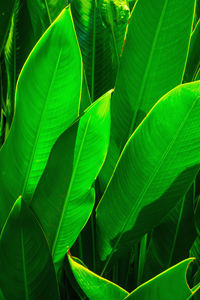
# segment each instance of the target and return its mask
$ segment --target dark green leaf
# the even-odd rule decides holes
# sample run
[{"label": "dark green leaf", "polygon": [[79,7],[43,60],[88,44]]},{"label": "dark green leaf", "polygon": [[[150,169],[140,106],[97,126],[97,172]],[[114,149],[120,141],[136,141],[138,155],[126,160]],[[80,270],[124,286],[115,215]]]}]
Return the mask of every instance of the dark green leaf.
[{"label": "dark green leaf", "polygon": [[2,232],[0,242],[0,285],[7,300],[8,299],[25,300],[29,299],[31,300],[46,299],[59,300],[58,288],[56,280],[56,276],[47,242],[39,224],[25,203],[19,198],[15,203],[10,213]]}]

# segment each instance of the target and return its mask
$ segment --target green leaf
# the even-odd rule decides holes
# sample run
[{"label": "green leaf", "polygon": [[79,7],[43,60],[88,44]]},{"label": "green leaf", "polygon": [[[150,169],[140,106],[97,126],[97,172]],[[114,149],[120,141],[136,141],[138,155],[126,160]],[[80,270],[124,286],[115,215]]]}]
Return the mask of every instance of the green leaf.
[{"label": "green leaf", "polygon": [[161,220],[187,191],[194,179],[200,167],[200,103],[199,99],[200,85],[200,81],[192,83],[178,86],[163,97],[160,100],[133,134],[124,148],[110,182],[97,208],[97,219],[99,246],[100,255],[102,260],[104,260],[118,250],[127,250],[136,241],[158,224]]},{"label": "green leaf", "polygon": [[0,290],[0,300],[6,300],[3,294],[2,290]]},{"label": "green leaf", "polygon": [[31,0],[27,0],[27,5],[29,12],[33,28],[34,34],[36,41],[41,37],[44,32],[60,13],[64,8],[67,4],[67,1],[51,0],[37,0],[33,1]]},{"label": "green leaf", "polygon": [[79,285],[89,299],[95,300],[99,300],[103,299],[108,300],[121,300],[128,295],[128,292],[119,286],[104,278],[99,276],[88,269],[81,264],[76,261],[76,258],[73,258],[68,252],[68,259],[73,273]]},{"label": "green leaf", "polygon": [[56,276],[47,242],[39,224],[30,210],[20,197],[15,203],[10,213],[2,232],[0,242],[0,285],[4,294],[7,299],[25,300],[29,299],[33,300],[40,299],[50,299],[54,300],[59,299],[58,288],[56,280]]},{"label": "green leaf", "polygon": [[[146,263],[144,273],[143,281],[146,281],[168,268],[182,260],[188,257],[190,249],[196,237],[196,233],[194,221],[194,210],[193,205],[194,191],[193,184],[188,192],[177,204],[162,221],[160,225],[154,229],[151,238],[148,248]],[[194,254],[191,255],[196,257]]]},{"label": "green leaf", "polygon": [[[64,7],[66,5],[66,1],[52,0],[37,0],[33,1],[31,0],[27,0],[27,4],[30,16],[33,29],[34,33],[35,40],[37,41],[42,35],[52,22],[57,16]],[[81,95],[80,108],[80,112],[84,112],[82,111],[87,108],[91,103],[90,95],[89,94],[85,73],[83,70],[82,85]]]},{"label": "green leaf", "polygon": [[55,264],[59,264],[65,256],[67,247],[72,246],[88,219],[92,211],[94,204],[94,191],[91,187],[98,174],[105,159],[109,143],[110,127],[110,101],[111,93],[110,91],[92,105],[81,118],[79,122],[77,122],[60,136],[53,148],[45,170],[39,183],[31,203],[32,208],[39,219],[49,242],[53,258]]},{"label": "green leaf", "polygon": [[80,98],[82,66],[80,53],[71,17],[70,9],[66,8],[47,31],[36,45],[23,68],[17,85],[16,96],[16,110],[10,134],[0,153],[0,181],[1,187],[0,191],[1,209],[0,224],[2,225],[15,199],[22,194],[26,201],[30,200],[45,167],[50,152],[52,147],[59,135],[63,133],[72,123],[78,115]]},{"label": "green leaf", "polygon": [[194,290],[190,289],[186,281],[186,273],[189,265],[193,258],[188,258],[160,274],[147,282],[140,286],[129,295],[123,299],[126,300],[130,300],[135,299],[140,300],[153,300],[151,299],[158,300],[176,300],[178,299],[183,300],[190,299],[191,296],[194,295],[197,289]]},{"label": "green leaf", "polygon": [[0,34],[0,56],[3,49],[4,45],[6,41],[7,36],[9,29],[11,18],[14,8],[16,0],[4,0],[1,2],[0,9],[0,29],[1,27]]},{"label": "green leaf", "polygon": [[182,82],[188,49],[194,12],[194,6],[195,0],[176,0],[172,1],[166,0],[154,0],[150,1],[142,0],[138,0],[132,12],[127,30],[126,38],[116,82],[115,90],[112,97],[111,114],[112,123],[111,134],[111,140],[108,154],[105,166],[100,177],[102,190],[104,190],[112,173],[121,152],[125,144],[135,128],[137,127],[156,102],[167,92]]},{"label": "green leaf", "polygon": [[189,50],[185,72],[183,81],[185,82],[189,82],[195,80],[198,70],[200,66],[199,43],[200,45],[200,20],[199,20],[195,27],[195,28],[191,36],[191,41]]},{"label": "green leaf", "polygon": [[114,87],[121,49],[122,48],[125,32],[129,16],[129,8],[126,0],[100,0],[96,1],[86,0],[73,0],[71,4],[72,8],[72,13],[77,35],[83,58],[83,61],[92,101],[99,98],[103,94],[110,89]]}]

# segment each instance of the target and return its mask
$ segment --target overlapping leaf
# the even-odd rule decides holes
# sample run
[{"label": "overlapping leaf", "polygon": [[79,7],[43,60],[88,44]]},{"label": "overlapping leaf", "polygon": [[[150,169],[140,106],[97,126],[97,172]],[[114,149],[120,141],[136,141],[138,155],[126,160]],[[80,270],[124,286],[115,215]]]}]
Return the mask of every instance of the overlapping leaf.
[{"label": "overlapping leaf", "polygon": [[196,287],[191,290],[186,281],[186,274],[189,264],[194,258],[190,258],[183,261],[167,270],[140,286],[124,299],[130,300],[135,299],[140,300],[161,300],[159,299],[165,300],[172,299],[170,300],[185,299],[190,299],[197,291],[200,287]]},{"label": "overlapping leaf", "polygon": [[68,255],[68,259],[73,273],[77,281],[81,288],[87,296],[90,299],[95,300],[99,300],[103,299],[108,300],[121,300],[125,298],[128,294],[128,292],[119,286],[104,278],[99,276],[91,271],[81,264],[79,264],[69,253]]},{"label": "overlapping leaf", "polygon": [[0,241],[0,282],[1,288],[6,299],[26,300],[29,299],[33,300],[42,299],[46,299],[59,300],[58,288],[56,280],[56,275],[46,239],[38,222],[25,203],[19,198],[14,205],[4,227]]},{"label": "overlapping leaf", "polygon": [[34,34],[36,41],[39,39],[44,32],[60,13],[68,3],[67,2],[69,1],[50,0],[46,0],[44,1],[40,0],[30,1],[32,0],[27,0],[27,5],[29,12],[34,32]]},{"label": "overlapping leaf", "polygon": [[54,262],[59,265],[66,253],[67,246],[71,247],[75,241],[90,215],[94,205],[94,191],[91,186],[98,174],[106,156],[109,142],[110,128],[110,99],[111,93],[110,91],[92,105],[81,118],[79,122],[77,122],[58,139],[53,148],[45,170],[39,183],[31,203],[31,206],[41,223],[50,245]]},{"label": "overlapping leaf", "polygon": [[16,110],[10,134],[0,153],[0,183],[1,187],[0,192],[1,209],[0,222],[2,226],[13,203],[21,193],[27,201],[31,198],[44,169],[51,149],[58,136],[64,132],[71,124],[78,115],[80,98],[82,66],[80,53],[71,17],[70,9],[66,8],[42,37],[32,52],[23,68],[17,85],[16,96]]},{"label": "overlapping leaf", "polygon": [[[194,196],[193,185],[189,191],[177,204],[162,221],[160,225],[154,230],[149,244],[144,272],[143,281],[146,281],[163,271],[169,267],[188,257],[190,249],[196,237],[196,233],[194,221],[194,217],[193,200]],[[197,255],[191,254],[195,257]]]},{"label": "overlapping leaf", "polygon": [[111,110],[112,121],[111,136],[111,141],[105,166],[100,177],[102,189],[104,189],[112,173],[123,147],[134,130],[161,96],[182,82],[190,38],[193,18],[195,1],[187,0],[183,2],[182,0],[169,1],[169,0],[154,1],[139,0],[134,7],[130,19],[127,31],[126,39],[120,63],[119,71],[117,76],[115,92],[113,94]]},{"label": "overlapping leaf", "polygon": [[122,153],[110,182],[97,208],[97,219],[99,246],[99,250],[102,260],[104,260],[118,250],[126,250],[137,240],[159,223],[162,218],[178,201],[186,192],[194,179],[200,167],[200,121],[199,117],[200,111],[200,81],[179,86],[164,96],[151,111],[131,137],[127,143]]},{"label": "overlapping leaf", "polygon": [[129,16],[129,10],[127,0],[120,1],[116,0],[105,1],[105,0],[96,1],[86,0],[71,0],[73,18],[81,50],[89,88],[92,100],[99,97],[108,90],[114,87],[116,74],[121,50],[123,43],[126,26]]}]

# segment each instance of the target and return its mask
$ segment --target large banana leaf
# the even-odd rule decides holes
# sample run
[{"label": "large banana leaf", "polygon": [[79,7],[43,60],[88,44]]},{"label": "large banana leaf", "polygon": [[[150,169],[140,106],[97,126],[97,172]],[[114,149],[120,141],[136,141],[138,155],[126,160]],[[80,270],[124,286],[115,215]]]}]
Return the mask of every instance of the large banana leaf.
[{"label": "large banana leaf", "polygon": [[11,18],[14,8],[16,0],[4,0],[2,2],[1,0],[0,11],[0,56],[3,49],[4,45],[6,41],[7,36],[9,29]]},{"label": "large banana leaf", "polygon": [[128,294],[128,292],[119,286],[104,278],[99,276],[91,271],[81,264],[77,262],[75,258],[73,258],[68,252],[68,258],[73,274],[81,288],[90,300],[102,300],[100,299],[108,300],[121,300],[125,298]]},{"label": "large banana leaf", "polygon": [[[162,221],[160,225],[154,229],[148,248],[147,256],[144,271],[143,281],[146,281],[155,276],[169,267],[188,257],[190,249],[196,237],[196,233],[194,221],[194,212],[193,205],[194,191],[193,184],[188,193],[185,195]],[[197,255],[192,254],[193,257]]]},{"label": "large banana leaf", "polygon": [[[44,0],[38,0],[34,1],[30,0],[27,0],[27,4],[30,16],[34,34],[35,40],[37,41],[42,35],[52,22],[66,5],[67,5],[68,1],[50,0],[42,1]],[[85,109],[91,104],[90,95],[88,89],[87,79],[86,78],[85,73],[83,70],[84,77],[83,75],[82,82],[81,101],[80,110],[81,112]]]},{"label": "large banana leaf", "polygon": [[109,143],[110,129],[110,99],[111,93],[108,92],[85,112],[79,122],[77,122],[58,139],[53,148],[45,170],[39,183],[31,203],[31,206],[39,219],[49,242],[53,257],[54,263],[59,265],[66,253],[67,246],[71,247],[75,241],[90,215],[94,205],[94,191],[90,190],[91,186],[98,174],[105,159]]},{"label": "large banana leaf", "polygon": [[66,8],[42,37],[35,47],[23,68],[17,85],[16,96],[16,110],[11,130],[7,140],[0,153],[0,196],[1,206],[0,225],[2,226],[13,203],[21,193],[27,202],[30,197],[31,198],[44,169],[51,149],[58,136],[64,132],[71,124],[78,115],[80,98],[82,67],[80,52],[77,42],[71,17],[70,9]]},{"label": "large banana leaf", "polygon": [[87,80],[92,100],[99,98],[104,93],[108,90],[114,87],[121,49],[123,44],[124,37],[126,26],[129,16],[128,0],[109,0],[111,1],[103,0],[98,1],[84,0],[72,0],[71,3],[72,9],[72,13],[79,42],[83,58],[84,68],[85,68]]},{"label": "large banana leaf", "polygon": [[128,139],[134,130],[161,96],[182,82],[188,49],[194,12],[195,0],[188,0],[184,1],[180,0],[171,1],[165,0],[154,0],[150,1],[142,0],[138,0],[133,10],[128,27],[126,38],[116,82],[116,87],[112,97],[111,114],[112,121],[110,146],[105,166],[100,177],[102,189],[104,189],[110,177],[119,157],[119,155]]},{"label": "large banana leaf", "polygon": [[15,203],[10,213],[2,232],[0,240],[0,283],[3,293],[7,299],[25,300],[29,299],[33,300],[46,299],[58,300],[59,298],[56,276],[52,260],[46,239],[38,222],[25,203],[19,198]]},{"label": "large banana leaf", "polygon": [[139,300],[153,300],[151,299],[158,300],[178,300],[176,299],[185,300],[190,299],[197,291],[199,288],[199,286],[192,289],[188,286],[186,279],[186,273],[189,265],[193,258],[189,258],[185,260],[167,270],[140,286],[123,300],[130,300],[134,299]]},{"label": "large banana leaf", "polygon": [[154,107],[145,119],[132,135],[124,148],[110,182],[97,208],[97,224],[98,230],[99,250],[102,260],[104,260],[118,250],[127,250],[131,246],[147,232],[157,225],[160,221],[187,191],[194,179],[200,167],[200,121],[199,117],[200,111],[200,81],[188,84],[181,85],[174,89],[163,97]]}]

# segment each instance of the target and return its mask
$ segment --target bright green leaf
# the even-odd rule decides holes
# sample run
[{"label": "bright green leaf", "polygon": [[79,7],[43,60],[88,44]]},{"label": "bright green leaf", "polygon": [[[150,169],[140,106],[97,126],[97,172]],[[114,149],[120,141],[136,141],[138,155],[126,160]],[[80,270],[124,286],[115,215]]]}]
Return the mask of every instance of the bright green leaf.
[{"label": "bright green leaf", "polygon": [[0,224],[2,225],[15,199],[21,194],[27,201],[31,198],[44,169],[51,149],[59,135],[63,133],[72,123],[78,115],[80,98],[82,68],[81,57],[71,17],[70,9],[66,8],[47,31],[36,45],[23,68],[17,85],[16,96],[16,110],[10,134],[0,153],[0,181],[1,187],[0,191],[1,207]]},{"label": "bright green leaf", "polygon": [[127,30],[126,39],[120,63],[115,90],[112,97],[111,114],[112,123],[111,132],[111,140],[108,154],[105,166],[100,177],[102,189],[106,186],[116,164],[120,154],[125,144],[132,133],[156,102],[167,92],[182,82],[191,33],[195,0],[176,0],[172,1],[166,0],[154,0],[150,1],[142,0],[138,0],[132,12]]},{"label": "bright green leaf", "polygon": [[58,139],[53,148],[45,170],[34,195],[31,206],[38,217],[44,230],[50,245],[52,252],[54,263],[60,263],[64,257],[67,248],[72,246],[89,217],[94,205],[94,190],[90,190],[92,185],[98,174],[106,156],[109,142],[110,126],[110,99],[111,93],[110,91],[92,105],[81,118],[79,122],[77,122]]},{"label": "bright green leaf", "polygon": [[200,165],[200,81],[179,86],[161,98],[131,137],[124,148],[110,182],[97,208],[97,221],[99,245],[99,249],[102,261],[118,250],[127,250],[136,241],[158,224],[161,220],[187,191],[194,179],[199,169]]},{"label": "bright green leaf", "polygon": [[89,299],[94,300],[121,300],[125,298],[128,294],[128,292],[119,286],[104,278],[99,276],[88,269],[81,264],[79,263],[68,253],[68,259],[73,273],[77,281],[81,288],[87,296]]}]

